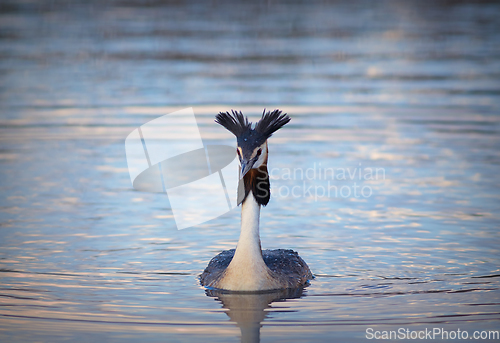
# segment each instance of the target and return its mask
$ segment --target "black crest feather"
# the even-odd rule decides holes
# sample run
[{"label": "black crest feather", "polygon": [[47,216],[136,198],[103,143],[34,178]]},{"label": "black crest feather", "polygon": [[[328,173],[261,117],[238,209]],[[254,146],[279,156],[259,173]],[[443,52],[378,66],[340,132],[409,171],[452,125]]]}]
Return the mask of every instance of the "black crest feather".
[{"label": "black crest feather", "polygon": [[241,111],[239,112],[232,110],[232,115],[228,112],[221,112],[218,114],[216,116],[215,122],[223,126],[237,137],[242,135],[246,131],[250,129],[251,125],[252,124],[248,122],[248,118],[243,115]]},{"label": "black crest feather", "polygon": [[215,122],[221,125],[231,132],[237,137],[241,137],[246,131],[247,135],[251,131],[257,132],[260,140],[264,141],[270,137],[275,132],[288,123],[291,119],[286,113],[282,115],[282,111],[277,109],[271,112],[269,110],[266,114],[265,108],[261,118],[257,123],[253,131],[251,127],[252,123],[248,121],[248,118],[243,115],[242,112],[231,110],[231,113],[227,112],[221,112],[216,115]]},{"label": "black crest feather", "polygon": [[266,139],[270,137],[274,132],[278,130],[290,121],[291,119],[286,113],[282,115],[282,111],[277,109],[272,112],[268,111],[266,114],[265,109],[260,120],[256,125],[255,130],[259,133],[266,137]]}]

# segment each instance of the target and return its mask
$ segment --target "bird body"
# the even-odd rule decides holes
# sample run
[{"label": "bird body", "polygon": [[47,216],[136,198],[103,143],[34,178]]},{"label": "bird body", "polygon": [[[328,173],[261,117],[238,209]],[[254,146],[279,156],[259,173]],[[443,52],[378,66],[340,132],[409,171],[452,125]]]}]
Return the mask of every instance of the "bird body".
[{"label": "bird body", "polygon": [[282,116],[281,111],[265,112],[253,130],[247,119],[241,113],[233,112],[232,116],[228,113],[220,113],[215,120],[236,135],[238,143],[237,153],[240,161],[240,185],[238,193],[238,202],[242,204],[240,237],[236,249],[224,251],[212,259],[200,278],[202,285],[212,288],[235,291],[259,291],[302,287],[313,277],[306,263],[294,251],[281,249],[273,250],[261,250],[259,227],[261,205],[267,205],[270,198],[270,186],[267,168],[268,153],[267,140],[273,133],[291,120],[286,114]]}]

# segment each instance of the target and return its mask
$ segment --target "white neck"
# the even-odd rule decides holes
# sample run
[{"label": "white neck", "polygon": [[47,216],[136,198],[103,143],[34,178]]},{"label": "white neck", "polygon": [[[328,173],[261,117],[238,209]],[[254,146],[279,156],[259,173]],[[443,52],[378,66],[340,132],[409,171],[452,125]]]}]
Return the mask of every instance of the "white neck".
[{"label": "white neck", "polygon": [[242,205],[241,220],[241,231],[239,240],[233,260],[243,258],[246,260],[253,260],[258,259],[262,260],[262,254],[261,250],[259,229],[260,211],[260,206],[256,201],[251,190]]},{"label": "white neck", "polygon": [[240,238],[233,258],[230,264],[226,270],[225,276],[220,281],[218,288],[243,291],[251,291],[277,288],[274,281],[270,276],[270,272],[262,257],[259,233],[259,228],[260,206],[256,201],[251,190],[242,205],[242,217]]}]

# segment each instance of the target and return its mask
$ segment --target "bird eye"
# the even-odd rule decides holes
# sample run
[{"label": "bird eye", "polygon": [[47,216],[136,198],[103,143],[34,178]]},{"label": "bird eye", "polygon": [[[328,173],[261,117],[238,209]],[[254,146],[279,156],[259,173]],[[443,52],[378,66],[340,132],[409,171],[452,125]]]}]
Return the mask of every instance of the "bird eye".
[{"label": "bird eye", "polygon": [[260,156],[262,152],[262,149],[259,148],[258,152],[257,150],[257,156]]}]

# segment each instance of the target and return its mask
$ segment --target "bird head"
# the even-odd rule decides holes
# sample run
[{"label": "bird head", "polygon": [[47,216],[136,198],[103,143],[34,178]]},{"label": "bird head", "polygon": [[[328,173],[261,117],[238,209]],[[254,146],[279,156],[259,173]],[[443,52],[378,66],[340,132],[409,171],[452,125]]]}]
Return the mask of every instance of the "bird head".
[{"label": "bird head", "polygon": [[261,118],[252,128],[252,123],[240,112],[235,111],[227,112],[221,112],[216,115],[215,121],[224,127],[236,136],[237,140],[237,153],[241,167],[240,180],[252,169],[256,169],[263,165],[267,164],[268,151],[267,144],[267,140],[272,134],[290,121],[290,117],[279,110],[265,112],[265,109]]}]

